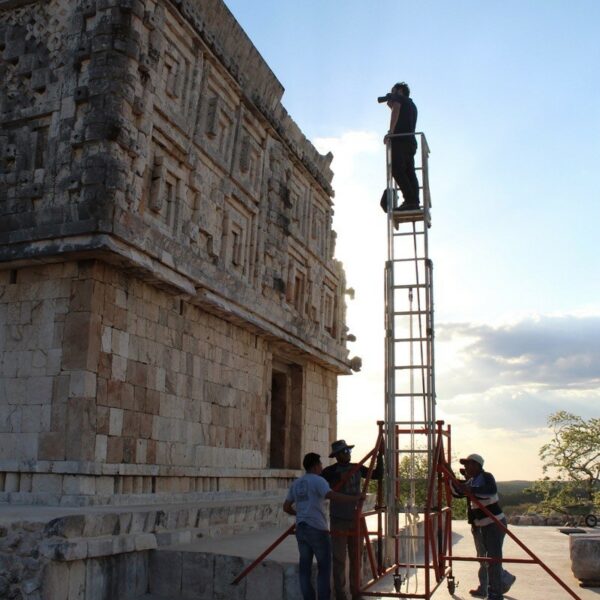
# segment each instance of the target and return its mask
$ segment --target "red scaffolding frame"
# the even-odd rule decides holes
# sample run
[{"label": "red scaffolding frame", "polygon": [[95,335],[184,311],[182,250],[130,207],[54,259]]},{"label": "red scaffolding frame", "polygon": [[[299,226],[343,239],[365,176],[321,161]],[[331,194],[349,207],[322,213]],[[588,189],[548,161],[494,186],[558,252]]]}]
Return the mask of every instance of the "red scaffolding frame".
[{"label": "red scaffolding frame", "polygon": [[[363,543],[356,544],[356,563],[362,567],[351,575],[362,596],[378,598],[408,598],[429,600],[445,580],[450,594],[455,594],[456,584],[452,569],[453,561],[495,562],[495,559],[475,556],[457,556],[452,553],[452,496],[450,481],[457,481],[449,467],[451,460],[451,428],[442,421],[436,421],[434,434],[435,444],[432,467],[427,483],[426,503],[422,514],[423,530],[422,561],[409,563],[401,552],[400,543],[403,533],[399,526],[392,541],[394,548],[392,564],[384,563],[385,521],[389,508],[384,504],[386,480],[372,480],[377,457],[385,452],[384,423],[380,420],[377,441],[372,450],[346,474],[334,489],[339,489],[359,469],[368,462],[368,472],[362,487],[363,494],[367,493],[372,481],[376,481],[376,502],[373,508],[365,511],[361,501],[355,514],[354,533]],[[582,599],[511,531],[489,511],[476,497],[467,492],[465,496],[488,516],[527,554],[530,558],[502,558],[503,563],[537,564],[547,573],[575,600]],[[420,593],[400,590],[401,569],[414,568],[422,573],[425,589]],[[236,585],[268,556],[288,535],[293,535],[296,527],[292,525],[234,579],[231,584]],[[426,427],[415,429],[396,426],[396,437],[408,434],[431,436],[432,432]],[[375,584],[390,576],[394,579],[390,582],[394,591],[374,590]],[[366,519],[376,516],[377,529],[370,532]],[[363,577],[363,552],[366,552],[366,561],[371,576]],[[398,473],[399,462],[396,457],[394,467]],[[395,491],[398,499],[400,492],[399,486]]]}]

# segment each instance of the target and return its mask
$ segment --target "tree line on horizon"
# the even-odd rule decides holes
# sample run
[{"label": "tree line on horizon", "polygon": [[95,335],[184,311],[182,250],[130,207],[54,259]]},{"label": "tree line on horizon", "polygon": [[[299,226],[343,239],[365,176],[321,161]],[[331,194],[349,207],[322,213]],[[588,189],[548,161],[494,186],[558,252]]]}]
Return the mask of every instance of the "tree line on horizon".
[{"label": "tree line on horizon", "polygon": [[[600,418],[585,419],[566,411],[559,411],[548,416],[548,425],[552,430],[552,439],[540,448],[539,455],[543,465],[543,477],[535,481],[514,481],[498,482],[500,503],[506,515],[537,514],[546,516],[554,514],[577,517],[595,513],[600,516]],[[426,455],[422,454],[415,457],[413,475],[417,480],[415,484],[415,503],[418,508],[426,505],[428,467]],[[402,511],[404,502],[408,502],[411,492],[409,480],[411,472],[410,458],[405,455],[399,463],[400,499],[398,509]],[[466,519],[466,501],[454,501],[453,506],[453,518]]]}]

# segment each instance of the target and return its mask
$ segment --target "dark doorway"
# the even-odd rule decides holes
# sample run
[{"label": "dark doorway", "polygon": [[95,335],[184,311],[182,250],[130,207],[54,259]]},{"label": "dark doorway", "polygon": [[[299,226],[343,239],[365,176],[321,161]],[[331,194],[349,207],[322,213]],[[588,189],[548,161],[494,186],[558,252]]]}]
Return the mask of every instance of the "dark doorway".
[{"label": "dark doorway", "polygon": [[301,464],[303,417],[303,370],[299,365],[282,363],[274,360],[272,374],[270,426],[271,426],[269,468],[280,468],[299,469]]}]

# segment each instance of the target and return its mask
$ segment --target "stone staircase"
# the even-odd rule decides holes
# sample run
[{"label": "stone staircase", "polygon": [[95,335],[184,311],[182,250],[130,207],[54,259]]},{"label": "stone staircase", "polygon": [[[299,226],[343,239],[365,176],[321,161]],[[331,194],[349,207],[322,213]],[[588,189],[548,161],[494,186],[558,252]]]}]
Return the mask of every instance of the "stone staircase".
[{"label": "stone staircase", "polygon": [[[111,506],[74,508],[6,505],[0,507],[0,568],[7,576],[0,579],[0,597],[18,597],[28,600],[39,599],[41,590],[45,600],[132,600],[145,593],[167,593],[167,597],[176,598],[176,590],[193,590],[194,596],[186,595],[181,598],[208,597],[200,586],[206,574],[209,584],[218,590],[213,584],[227,568],[227,561],[187,551],[185,564],[182,549],[173,552],[172,548],[185,548],[199,541],[229,536],[233,539],[244,532],[261,530],[288,519],[281,511],[282,500],[279,493],[247,495],[244,499],[234,495],[207,496],[203,502],[138,506]],[[225,594],[213,597],[231,598],[244,597]],[[196,575],[188,587],[187,581]]]}]

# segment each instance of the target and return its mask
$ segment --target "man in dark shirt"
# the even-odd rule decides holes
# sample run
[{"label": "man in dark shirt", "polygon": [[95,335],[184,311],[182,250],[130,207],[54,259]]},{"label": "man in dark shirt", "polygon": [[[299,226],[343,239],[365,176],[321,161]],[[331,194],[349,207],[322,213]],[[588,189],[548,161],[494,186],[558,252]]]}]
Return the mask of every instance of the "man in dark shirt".
[{"label": "man in dark shirt", "polygon": [[[359,542],[354,526],[355,507],[350,504],[330,500],[330,528],[332,535],[333,578],[334,584],[335,600],[346,600],[346,557],[349,556],[349,573],[351,597],[355,600],[360,599],[360,591],[356,588],[353,573],[360,568],[356,563],[356,549]],[[351,462],[351,451],[354,446],[346,444],[345,440],[337,440],[332,445],[332,450],[329,456],[336,459],[336,463],[325,468],[321,474],[333,489],[357,464]],[[347,495],[355,496],[361,493],[361,479],[369,475],[367,466],[360,466],[345,482],[337,491]],[[383,474],[383,462],[380,454],[372,474],[372,479],[380,479]]]},{"label": "man in dark shirt", "polygon": [[[392,174],[403,195],[404,201],[398,209],[403,210],[419,210],[419,182],[415,172],[415,163],[414,159],[417,148],[417,143],[414,135],[404,135],[391,139],[391,160]],[[408,85],[403,82],[394,84],[391,91],[390,98],[387,103],[391,111],[390,126],[388,134],[415,134],[418,110],[410,96],[410,90]]]},{"label": "man in dark shirt", "polygon": [[[463,497],[465,492],[469,492],[506,527],[507,522],[499,503],[497,486],[493,475],[483,469],[484,460],[480,454],[471,454],[465,458],[459,460],[464,467],[460,473],[465,476],[465,481],[450,482],[452,492],[455,497]],[[502,548],[505,532],[482,510],[473,501],[469,501],[467,508],[468,521],[471,525],[477,555],[489,558],[502,559]],[[503,594],[507,592],[516,580],[515,576],[504,570],[501,562],[482,562],[478,572],[479,586],[469,592],[471,596],[491,600],[503,600]]]}]

